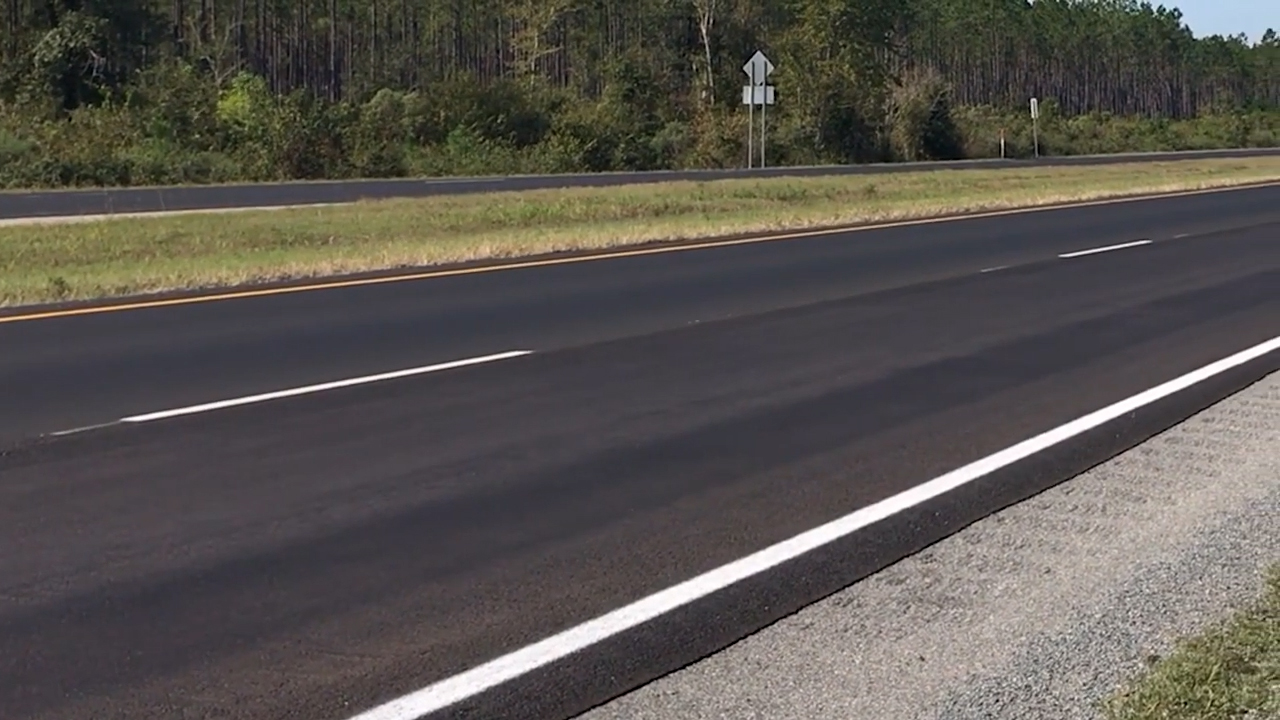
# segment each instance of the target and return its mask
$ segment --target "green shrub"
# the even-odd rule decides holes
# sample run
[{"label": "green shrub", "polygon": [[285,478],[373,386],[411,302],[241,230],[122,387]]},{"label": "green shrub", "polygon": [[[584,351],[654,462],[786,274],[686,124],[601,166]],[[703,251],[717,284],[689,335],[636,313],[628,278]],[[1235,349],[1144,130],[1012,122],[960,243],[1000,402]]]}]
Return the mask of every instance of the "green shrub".
[{"label": "green shrub", "polygon": [[963,145],[957,125],[951,114],[950,88],[941,75],[931,69],[909,72],[900,84],[895,86],[889,94],[887,113],[889,141],[895,157],[909,161],[959,159],[963,154]]},{"label": "green shrub", "polygon": [[694,118],[690,126],[690,143],[685,153],[677,160],[677,168],[727,168],[744,166],[746,159],[746,148],[747,119],[744,113],[716,109],[702,111]]},{"label": "green shrub", "polygon": [[[663,94],[670,82],[648,64],[623,58],[603,68],[600,95],[590,98],[531,79],[485,85],[461,77],[414,92],[383,89],[356,100],[334,103],[303,92],[277,96],[260,76],[245,72],[220,81],[211,71],[183,61],[165,60],[137,74],[124,91],[66,111],[57,94],[14,96],[0,102],[0,185],[7,187],[123,185],[396,176],[490,175],[744,166],[747,160],[748,113],[737,103],[683,109]],[[881,95],[866,92],[851,78],[831,74],[768,110],[768,165],[999,156],[1002,128],[1009,157],[1030,157],[1033,153],[1030,114],[1023,108],[953,107],[946,83],[934,72],[921,69]],[[1280,145],[1280,111],[1221,112],[1182,120],[1117,116],[1103,113],[1064,118],[1051,98],[1043,100],[1040,127],[1041,152],[1048,155]],[[754,145],[752,164],[758,163],[760,147]]]},{"label": "green shrub", "polygon": [[[220,96],[216,85],[208,75],[189,63],[171,61],[158,64],[140,75],[138,82],[128,96],[128,106],[137,111],[141,126],[148,138],[186,148],[205,151],[219,147],[224,116],[234,115],[243,123],[248,108],[232,106],[245,103],[246,86],[256,84],[248,77],[238,78],[239,85],[238,94],[231,97]],[[257,83],[259,89],[265,90],[265,84]]]}]

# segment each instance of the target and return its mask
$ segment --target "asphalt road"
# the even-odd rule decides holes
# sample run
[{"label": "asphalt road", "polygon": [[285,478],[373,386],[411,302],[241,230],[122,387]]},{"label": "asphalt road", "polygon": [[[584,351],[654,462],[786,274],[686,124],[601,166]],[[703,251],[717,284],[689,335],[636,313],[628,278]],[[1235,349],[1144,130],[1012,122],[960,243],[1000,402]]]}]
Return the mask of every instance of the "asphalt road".
[{"label": "asphalt road", "polygon": [[[1262,188],[440,279],[0,325],[0,622],[0,718],[343,718],[630,602],[1280,334],[1280,187]],[[1280,365],[1272,354],[924,505],[454,707],[459,717],[565,717],[703,655],[952,531],[1110,456]],[[487,364],[146,423],[117,425],[56,438],[43,434],[186,405],[521,348],[534,354]],[[1143,240],[1150,244],[1067,259],[1060,254]]]},{"label": "asphalt road", "polygon": [[1095,165],[1184,159],[1254,157],[1280,154],[1280,148],[1264,148],[1158,153],[1129,153],[1105,155],[1048,157],[1037,160],[972,160],[941,162],[732,169],[723,169],[456,178],[396,179],[236,184],[209,186],[183,186],[0,192],[0,220],[37,217],[61,217],[124,213],[224,209],[343,203],[361,200],[574,187],[596,187],[681,180],[704,180],[790,176],[817,176],[879,174],[938,168],[1009,168],[1035,166]]}]

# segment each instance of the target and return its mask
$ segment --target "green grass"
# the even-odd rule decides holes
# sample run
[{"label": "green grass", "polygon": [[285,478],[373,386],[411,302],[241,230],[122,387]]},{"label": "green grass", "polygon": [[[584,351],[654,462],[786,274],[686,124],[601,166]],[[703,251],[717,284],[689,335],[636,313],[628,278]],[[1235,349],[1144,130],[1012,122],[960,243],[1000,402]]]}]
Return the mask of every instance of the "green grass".
[{"label": "green grass", "polygon": [[1158,662],[1143,676],[1109,700],[1105,709],[1108,720],[1280,720],[1280,569],[1279,565],[1271,572],[1264,597],[1234,617],[1200,635],[1181,642],[1170,656]]},{"label": "green grass", "polygon": [[1256,182],[1280,180],[1280,158],[1244,158],[1102,166],[995,170],[933,170],[877,176],[681,182],[616,187],[533,191],[372,202],[320,208],[121,219],[48,225],[0,226],[0,306],[129,295],[164,290],[208,288],[365,271],[517,257],[562,251],[604,249],[645,243],[894,220]]}]

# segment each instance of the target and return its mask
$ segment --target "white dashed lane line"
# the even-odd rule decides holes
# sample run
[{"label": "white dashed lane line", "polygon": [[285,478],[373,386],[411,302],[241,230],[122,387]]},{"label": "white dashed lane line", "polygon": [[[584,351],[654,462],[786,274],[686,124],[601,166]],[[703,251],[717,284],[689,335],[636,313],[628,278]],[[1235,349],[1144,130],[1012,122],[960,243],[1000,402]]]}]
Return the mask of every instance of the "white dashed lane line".
[{"label": "white dashed lane line", "polygon": [[1068,259],[1103,253],[1138,247],[1152,244],[1154,242],[1150,238],[1131,242],[1077,251],[1061,254],[1058,257],[1062,259]]}]

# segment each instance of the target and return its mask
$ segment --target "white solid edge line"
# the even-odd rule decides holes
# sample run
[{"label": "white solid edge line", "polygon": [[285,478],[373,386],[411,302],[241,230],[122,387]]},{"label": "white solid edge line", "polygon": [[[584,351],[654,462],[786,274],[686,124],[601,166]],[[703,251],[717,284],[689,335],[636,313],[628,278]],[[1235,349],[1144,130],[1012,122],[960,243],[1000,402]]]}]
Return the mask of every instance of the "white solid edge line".
[{"label": "white solid edge line", "polygon": [[921,504],[1043,450],[1236,367],[1280,349],[1280,336],[1092,413],[818,527],[774,545],[493,660],[356,715],[349,720],[414,720],[465,700],[747,578],[759,574],[891,516]]},{"label": "white solid edge line", "polygon": [[1061,254],[1057,257],[1064,259],[1079,257],[1124,249],[1152,244],[1153,240],[1148,239],[1138,241],[1084,250]]},{"label": "white solid edge line", "polygon": [[119,422],[138,423],[165,419],[284,398],[371,383],[503,360],[531,354],[533,351],[519,350],[384,373],[301,387],[227,400],[121,418]]}]

